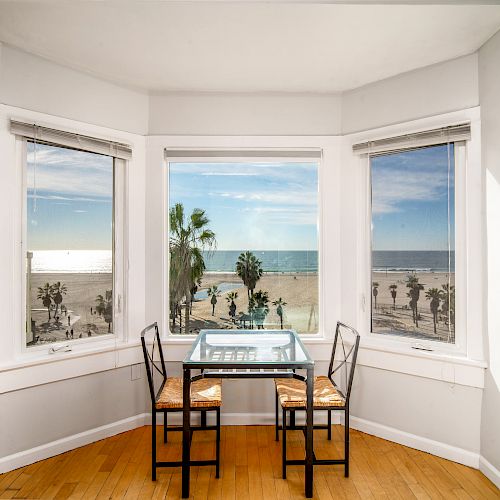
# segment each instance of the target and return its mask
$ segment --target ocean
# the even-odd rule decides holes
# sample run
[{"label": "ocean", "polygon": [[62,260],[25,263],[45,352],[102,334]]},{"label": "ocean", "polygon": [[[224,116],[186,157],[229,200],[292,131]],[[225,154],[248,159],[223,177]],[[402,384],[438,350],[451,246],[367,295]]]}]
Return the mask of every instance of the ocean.
[{"label": "ocean", "polygon": [[422,272],[454,272],[455,268],[455,252],[441,251],[372,251],[372,267],[374,271],[395,272],[403,272],[407,271]]},{"label": "ocean", "polygon": [[32,266],[32,272],[43,273],[112,273],[112,252],[108,250],[37,250],[33,251]]},{"label": "ocean", "polygon": [[[112,251],[102,250],[45,250],[33,252],[32,267],[32,272],[59,273],[112,273]],[[402,272],[408,271],[423,272],[448,272],[448,251],[373,251],[372,256],[373,271]],[[318,251],[267,251],[254,250],[252,251],[261,262],[264,272],[286,273],[297,272],[309,272],[313,273],[318,271]],[[207,272],[234,272],[237,260],[242,251],[230,250],[232,251],[219,250],[212,252],[203,252]],[[451,251],[450,258],[451,262],[450,271],[454,273],[455,263],[455,254]]]},{"label": "ocean", "polygon": [[[318,268],[318,251],[271,251],[251,250],[254,255],[261,261],[264,272],[317,272]],[[244,251],[229,251],[220,250],[212,252],[203,252],[207,272],[234,272],[238,256]]]}]

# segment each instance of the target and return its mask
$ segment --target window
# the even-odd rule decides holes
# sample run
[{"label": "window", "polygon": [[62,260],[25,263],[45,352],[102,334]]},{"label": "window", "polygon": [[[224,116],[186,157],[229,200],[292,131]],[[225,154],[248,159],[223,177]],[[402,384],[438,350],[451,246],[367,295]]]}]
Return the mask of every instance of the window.
[{"label": "window", "polygon": [[63,341],[113,334],[114,328],[113,292],[114,288],[114,157],[29,141],[27,147],[26,189],[25,193],[26,233],[25,237],[26,343],[28,347]]},{"label": "window", "polygon": [[318,292],[318,161],[259,162],[255,161],[229,162],[206,162],[170,161],[169,166],[169,323],[171,333],[196,334],[201,328],[234,328],[271,329],[292,328],[301,333],[316,333],[319,327]]},{"label": "window", "polygon": [[454,143],[438,145],[403,151],[378,154],[370,156],[371,182],[371,212],[372,234],[371,270],[371,329],[372,333],[409,337],[425,341],[455,343],[455,150]]}]

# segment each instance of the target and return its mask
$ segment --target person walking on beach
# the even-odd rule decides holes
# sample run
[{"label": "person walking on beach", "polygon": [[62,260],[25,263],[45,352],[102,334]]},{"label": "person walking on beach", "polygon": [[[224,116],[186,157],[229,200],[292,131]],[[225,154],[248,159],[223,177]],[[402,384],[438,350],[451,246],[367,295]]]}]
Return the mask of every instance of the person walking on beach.
[{"label": "person walking on beach", "polygon": [[93,315],[93,309],[91,305],[90,310],[90,314]]},{"label": "person walking on beach", "polygon": [[75,338],[74,337],[74,331],[72,328],[70,332],[71,339]]},{"label": "person walking on beach", "polygon": [[72,316],[68,315],[68,326],[72,325],[71,324],[71,317]]},{"label": "person walking on beach", "polygon": [[66,335],[66,339],[69,339],[69,334],[68,330],[66,330],[65,335]]}]

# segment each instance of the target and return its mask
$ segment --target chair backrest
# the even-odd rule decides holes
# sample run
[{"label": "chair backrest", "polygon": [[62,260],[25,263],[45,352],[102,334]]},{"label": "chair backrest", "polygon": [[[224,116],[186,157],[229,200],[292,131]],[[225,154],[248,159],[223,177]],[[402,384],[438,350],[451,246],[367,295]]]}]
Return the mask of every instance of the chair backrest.
[{"label": "chair backrest", "polygon": [[357,357],[360,339],[359,333],[351,327],[340,322],[337,322],[330,363],[328,372],[328,376],[345,399],[348,405],[352,386]]},{"label": "chair backrest", "polygon": [[[157,321],[142,330],[141,335],[141,339],[148,381],[152,403],[155,404],[157,393],[155,390],[154,375],[154,369],[162,376],[161,385],[158,392],[160,391],[167,377],[166,369]],[[158,366],[158,362],[154,359],[156,349],[158,351],[160,359],[160,366]],[[151,343],[149,337],[153,338]]]}]

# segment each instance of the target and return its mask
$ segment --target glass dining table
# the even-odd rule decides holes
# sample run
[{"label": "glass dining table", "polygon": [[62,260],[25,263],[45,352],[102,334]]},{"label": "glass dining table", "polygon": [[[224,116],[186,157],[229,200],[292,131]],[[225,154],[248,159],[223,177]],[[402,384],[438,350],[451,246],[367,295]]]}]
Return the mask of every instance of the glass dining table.
[{"label": "glass dining table", "polygon": [[[190,385],[192,381],[202,377],[233,378],[281,378],[302,377],[293,370],[306,370],[305,378],[307,386],[307,402],[305,436],[305,497],[311,498],[313,493],[313,397],[314,363],[296,332],[292,330],[202,330],[197,337],[183,362],[183,437],[182,460],[182,498],[189,498],[190,472],[190,448],[191,444],[190,433]],[[199,375],[193,376],[191,370],[202,370]]]}]

